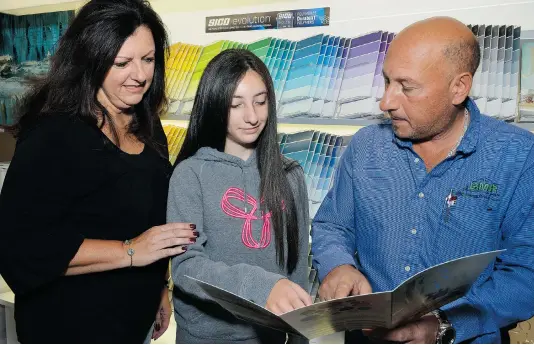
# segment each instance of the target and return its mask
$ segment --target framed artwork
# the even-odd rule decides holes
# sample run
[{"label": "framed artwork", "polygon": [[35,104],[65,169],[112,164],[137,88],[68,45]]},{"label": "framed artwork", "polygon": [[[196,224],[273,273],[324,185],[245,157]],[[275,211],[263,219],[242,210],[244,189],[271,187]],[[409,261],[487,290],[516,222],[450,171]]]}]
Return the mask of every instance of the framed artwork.
[{"label": "framed artwork", "polygon": [[521,40],[521,52],[520,87],[519,113],[520,121],[530,122],[534,122],[534,38],[526,38]]}]

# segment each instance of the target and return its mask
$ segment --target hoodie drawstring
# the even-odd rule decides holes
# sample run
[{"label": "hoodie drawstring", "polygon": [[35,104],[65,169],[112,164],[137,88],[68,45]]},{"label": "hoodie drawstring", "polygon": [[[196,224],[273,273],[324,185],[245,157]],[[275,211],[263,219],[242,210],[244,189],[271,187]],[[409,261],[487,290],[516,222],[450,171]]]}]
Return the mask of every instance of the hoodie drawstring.
[{"label": "hoodie drawstring", "polygon": [[244,184],[243,188],[244,194],[244,209],[246,214],[248,214],[248,204],[247,199],[246,182],[246,174],[244,169],[242,168],[244,167],[240,167],[242,171],[242,179]]}]

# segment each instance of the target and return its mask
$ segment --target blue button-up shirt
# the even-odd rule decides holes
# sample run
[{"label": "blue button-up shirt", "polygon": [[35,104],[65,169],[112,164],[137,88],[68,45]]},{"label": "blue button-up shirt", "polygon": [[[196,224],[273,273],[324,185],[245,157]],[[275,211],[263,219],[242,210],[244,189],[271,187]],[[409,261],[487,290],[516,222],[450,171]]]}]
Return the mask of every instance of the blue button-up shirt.
[{"label": "blue button-up shirt", "polygon": [[[378,125],[365,127],[356,133],[340,162],[333,186],[317,213],[312,225],[312,251],[314,264],[321,280],[335,267],[345,264],[354,265],[366,276],[375,292],[392,290],[403,281],[428,267],[456,258],[497,249],[507,249],[480,277],[466,296],[442,308],[456,330],[458,342],[500,343],[500,328],[534,316],[534,135],[527,131],[480,114],[474,102],[469,99],[470,123],[455,155],[444,160],[428,173],[421,158],[414,152],[411,142],[398,139],[394,135],[390,125]],[[454,204],[445,202],[449,195],[457,197]]]}]

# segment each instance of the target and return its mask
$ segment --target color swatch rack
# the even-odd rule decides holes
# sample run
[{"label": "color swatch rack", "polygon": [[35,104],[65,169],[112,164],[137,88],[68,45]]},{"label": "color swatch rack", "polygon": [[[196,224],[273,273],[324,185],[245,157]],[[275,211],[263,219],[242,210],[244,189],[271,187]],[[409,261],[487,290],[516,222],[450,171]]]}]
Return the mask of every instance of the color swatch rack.
[{"label": "color swatch rack", "polygon": [[185,136],[187,129],[182,127],[169,124],[165,124],[163,127],[165,134],[167,138],[169,154],[169,160],[174,166],[175,161],[185,139]]},{"label": "color swatch rack", "polygon": [[304,131],[290,134],[279,134],[279,140],[281,152],[285,157],[296,160],[302,167],[304,171],[306,183],[308,190],[310,217],[314,216],[330,188],[333,181],[334,172],[341,157],[352,137],[353,136],[340,136],[318,131]]},{"label": "color swatch rack", "polygon": [[251,50],[266,64],[273,80],[278,107],[278,115],[283,118],[307,117],[342,118],[368,117],[378,117],[382,114],[378,108],[378,102],[383,94],[384,86],[381,72],[385,54],[394,34],[383,31],[376,31],[359,37],[349,38],[320,34],[298,41],[293,41],[269,37],[250,44],[243,44],[231,41],[219,41],[205,47],[178,43],[172,46],[166,66],[168,75],[167,94],[172,101],[178,103],[176,115],[190,115],[194,96],[203,72],[210,60],[220,52],[230,48],[241,48]]},{"label": "color swatch rack", "polygon": [[[167,63],[169,74],[167,93],[173,102],[177,104],[175,117],[184,118],[191,113],[194,96],[203,72],[208,62],[221,51],[231,48],[243,48],[252,51],[266,64],[274,83],[279,117],[285,119],[297,118],[334,119],[380,119],[384,117],[378,106],[384,92],[382,69],[387,50],[394,37],[394,33],[379,30],[351,38],[321,34],[295,41],[269,37],[253,43],[246,44],[230,41],[218,41],[206,47],[178,43],[171,48],[171,56]],[[480,46],[482,59],[476,74],[471,94],[483,113],[505,120],[514,119],[517,113],[519,86],[521,27],[507,25],[468,25],[475,35]]]},{"label": "color swatch rack", "polygon": [[520,47],[521,27],[506,25],[469,25],[480,46],[481,52],[481,62],[474,77],[472,90],[470,95],[475,101],[482,113],[506,120],[513,119],[517,116],[520,73],[520,64],[521,54]]}]

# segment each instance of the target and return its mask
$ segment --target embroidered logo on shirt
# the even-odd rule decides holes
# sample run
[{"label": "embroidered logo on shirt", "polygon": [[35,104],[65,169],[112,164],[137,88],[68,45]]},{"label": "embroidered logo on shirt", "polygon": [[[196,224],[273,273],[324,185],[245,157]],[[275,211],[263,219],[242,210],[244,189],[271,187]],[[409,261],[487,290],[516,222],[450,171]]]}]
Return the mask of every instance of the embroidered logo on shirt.
[{"label": "embroidered logo on shirt", "polygon": [[463,189],[458,192],[458,195],[477,199],[494,201],[496,202],[500,199],[502,191],[498,184],[490,182],[486,180],[473,181],[467,184]]},{"label": "embroidered logo on shirt", "polygon": [[483,192],[496,194],[498,190],[498,186],[496,184],[484,182],[485,181],[474,181],[469,185],[468,190],[474,192]]},{"label": "embroidered logo on shirt", "polygon": [[[270,224],[271,212],[264,214],[262,213],[260,217],[255,216],[259,204],[255,198],[248,194],[246,196],[246,202],[253,207],[248,214],[242,209],[232,204],[230,200],[234,199],[244,203],[245,199],[245,192],[239,188],[231,187],[224,194],[221,201],[221,207],[224,213],[232,217],[246,220],[245,221],[242,230],[242,241],[245,246],[252,249],[262,249],[268,247],[271,241],[271,228]],[[252,231],[252,222],[257,220],[262,220],[263,224],[260,241],[258,242],[253,238]]]}]

